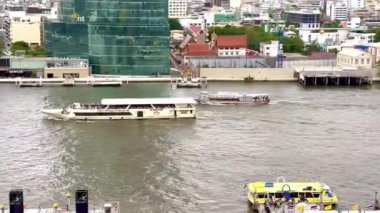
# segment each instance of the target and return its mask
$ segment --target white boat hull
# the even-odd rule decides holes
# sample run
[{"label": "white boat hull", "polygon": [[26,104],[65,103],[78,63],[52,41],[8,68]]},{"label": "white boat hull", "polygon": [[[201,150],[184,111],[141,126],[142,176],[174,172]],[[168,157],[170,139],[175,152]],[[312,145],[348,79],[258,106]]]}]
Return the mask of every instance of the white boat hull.
[{"label": "white boat hull", "polygon": [[260,105],[267,104],[270,102],[226,102],[210,101],[198,101],[199,104],[208,105]]},{"label": "white boat hull", "polygon": [[[154,110],[145,109],[141,110],[135,109],[127,111],[121,112],[122,111],[115,112],[99,111],[93,112],[95,111],[83,110],[72,111],[64,113],[62,109],[49,109],[47,110],[41,110],[41,112],[49,116],[57,119],[70,120],[125,120],[148,119],[166,119],[189,118],[196,118],[195,110],[185,110],[181,109],[177,110],[172,109]],[[111,115],[116,114],[118,115]]]}]

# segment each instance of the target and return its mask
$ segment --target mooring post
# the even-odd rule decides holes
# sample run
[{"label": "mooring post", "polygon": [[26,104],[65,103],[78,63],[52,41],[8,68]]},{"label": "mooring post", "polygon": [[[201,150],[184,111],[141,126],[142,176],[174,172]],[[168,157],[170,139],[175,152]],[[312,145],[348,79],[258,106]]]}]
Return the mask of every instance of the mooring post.
[{"label": "mooring post", "polygon": [[359,78],[359,85],[361,85],[361,80],[363,79]]},{"label": "mooring post", "polygon": [[347,83],[349,87],[350,85],[350,77],[348,77],[348,82]]},{"label": "mooring post", "polygon": [[314,77],[314,85],[317,85],[317,77]]}]

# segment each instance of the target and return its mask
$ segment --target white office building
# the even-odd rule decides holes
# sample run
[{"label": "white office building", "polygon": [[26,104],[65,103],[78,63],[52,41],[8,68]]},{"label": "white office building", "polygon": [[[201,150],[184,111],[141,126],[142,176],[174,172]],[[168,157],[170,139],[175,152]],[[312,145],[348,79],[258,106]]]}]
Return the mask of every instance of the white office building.
[{"label": "white office building", "polygon": [[348,5],[350,9],[361,9],[365,7],[365,0],[347,0]]},{"label": "white office building", "polygon": [[186,0],[169,0],[169,7],[168,5],[169,13],[169,18],[184,18],[188,16],[188,1]]},{"label": "white office building", "polygon": [[260,45],[260,55],[270,57],[276,57],[278,54],[279,45],[279,41],[269,41],[267,42],[261,42]]},{"label": "white office building", "polygon": [[347,5],[341,2],[338,2],[331,5],[331,10],[330,8],[331,13],[330,17],[332,21],[339,20],[339,21],[343,20],[347,20],[348,18],[348,9]]}]

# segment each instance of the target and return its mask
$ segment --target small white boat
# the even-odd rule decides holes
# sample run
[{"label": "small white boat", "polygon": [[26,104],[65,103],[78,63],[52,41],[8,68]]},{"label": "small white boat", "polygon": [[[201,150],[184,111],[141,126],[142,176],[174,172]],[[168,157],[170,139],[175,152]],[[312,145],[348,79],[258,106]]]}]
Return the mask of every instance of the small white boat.
[{"label": "small white boat", "polygon": [[43,109],[41,112],[55,118],[62,119],[91,120],[118,119],[154,119],[185,118],[196,118],[196,110],[194,106],[197,102],[192,98],[127,98],[125,99],[102,99],[100,103],[88,104],[74,103],[62,109]]},{"label": "small white boat", "polygon": [[177,82],[176,83],[177,88],[201,88],[201,82],[199,78],[192,78],[190,79],[184,78],[179,81]]},{"label": "small white boat", "polygon": [[227,105],[248,104],[268,104],[270,101],[269,96],[266,94],[249,94],[233,92],[219,92],[215,94],[210,94],[207,92],[203,91],[196,100],[201,104],[216,105]]}]

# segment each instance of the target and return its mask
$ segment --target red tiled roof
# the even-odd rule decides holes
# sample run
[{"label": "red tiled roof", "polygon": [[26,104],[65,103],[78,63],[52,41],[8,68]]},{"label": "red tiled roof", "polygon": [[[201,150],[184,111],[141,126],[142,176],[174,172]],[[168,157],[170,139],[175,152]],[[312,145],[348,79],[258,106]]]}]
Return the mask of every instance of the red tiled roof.
[{"label": "red tiled roof", "polygon": [[190,52],[199,52],[210,51],[210,47],[208,43],[189,43],[187,47],[189,53]]},{"label": "red tiled roof", "polygon": [[189,56],[203,56],[216,55],[216,53],[214,51],[210,50],[210,47],[208,43],[189,43],[187,46],[187,52],[184,53],[184,55]]},{"label": "red tiled roof", "polygon": [[207,52],[188,52],[183,55],[187,56],[214,56],[218,55],[214,52],[210,51],[205,51]]},{"label": "red tiled roof", "polygon": [[219,47],[235,47],[233,48],[240,47],[247,47],[247,36],[245,35],[221,35],[216,37],[216,46]]}]

